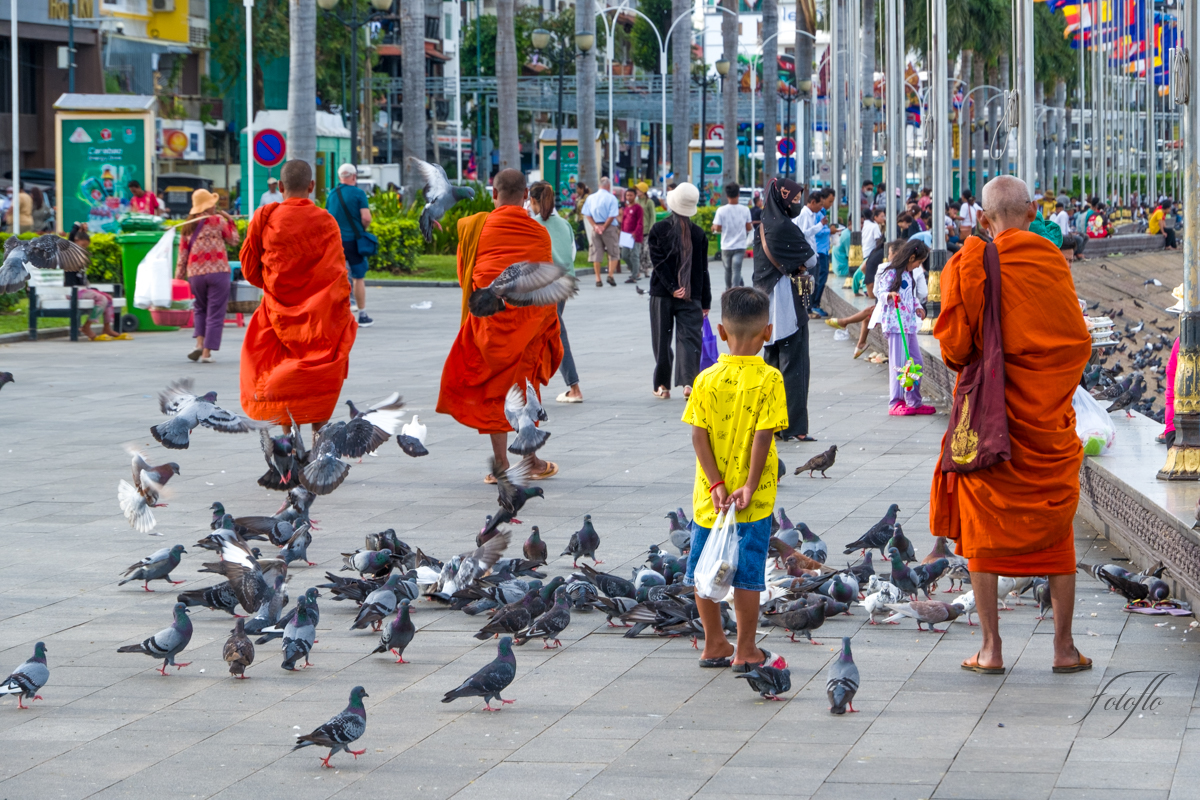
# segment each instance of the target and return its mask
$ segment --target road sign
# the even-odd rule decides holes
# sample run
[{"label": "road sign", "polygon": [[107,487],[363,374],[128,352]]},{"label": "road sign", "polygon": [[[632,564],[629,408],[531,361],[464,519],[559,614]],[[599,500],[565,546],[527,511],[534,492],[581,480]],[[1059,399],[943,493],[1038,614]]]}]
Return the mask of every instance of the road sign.
[{"label": "road sign", "polygon": [[778,158],[778,167],[777,171],[781,173],[790,173],[795,171],[796,165],[795,157],[782,157]]},{"label": "road sign", "polygon": [[721,124],[714,124],[708,127],[707,138],[710,140],[723,140],[724,136],[724,126]]},{"label": "road sign", "polygon": [[793,139],[789,138],[782,138],[777,145],[777,149],[780,155],[787,157],[792,155],[795,151],[795,143]]},{"label": "road sign", "polygon": [[286,155],[286,142],[283,135],[279,131],[272,129],[263,129],[255,134],[252,151],[255,161],[260,165],[267,168],[271,168],[281,163]]}]

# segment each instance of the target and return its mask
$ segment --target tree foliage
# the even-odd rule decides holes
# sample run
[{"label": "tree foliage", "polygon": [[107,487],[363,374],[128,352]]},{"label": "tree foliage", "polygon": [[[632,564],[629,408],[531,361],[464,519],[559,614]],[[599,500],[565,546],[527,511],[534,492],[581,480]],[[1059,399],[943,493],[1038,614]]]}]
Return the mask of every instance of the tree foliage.
[{"label": "tree foliage", "polygon": [[[639,4],[639,9],[654,21],[654,26],[639,16],[633,27],[631,34],[633,45],[633,61],[635,65],[649,73],[657,73],[661,70],[659,37],[666,35],[671,24],[672,0],[643,0]],[[682,22],[673,35],[678,35],[686,25]]]}]

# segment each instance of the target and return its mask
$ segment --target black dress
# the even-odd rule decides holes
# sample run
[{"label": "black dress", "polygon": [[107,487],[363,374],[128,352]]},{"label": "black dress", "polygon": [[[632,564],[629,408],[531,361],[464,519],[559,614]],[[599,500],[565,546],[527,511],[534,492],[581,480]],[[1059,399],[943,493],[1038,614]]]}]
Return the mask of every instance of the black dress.
[{"label": "black dress", "polygon": [[670,226],[679,224],[677,215],[673,215],[653,225],[646,239],[653,268],[649,290],[652,345],[656,363],[653,378],[654,391],[661,386],[670,388],[673,357],[671,347],[672,332],[676,338],[674,386],[690,386],[699,372],[701,349],[703,312],[711,308],[711,291],[708,268],[708,239],[700,227],[689,221],[692,250],[690,281],[691,296],[686,300],[672,295],[679,287],[680,254],[676,236]]}]

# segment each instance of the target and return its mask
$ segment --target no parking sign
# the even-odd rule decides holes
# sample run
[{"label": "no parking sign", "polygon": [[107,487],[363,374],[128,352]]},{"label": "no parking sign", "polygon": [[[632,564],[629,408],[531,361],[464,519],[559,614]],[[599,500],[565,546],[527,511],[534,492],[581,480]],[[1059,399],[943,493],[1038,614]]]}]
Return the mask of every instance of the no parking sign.
[{"label": "no parking sign", "polygon": [[271,168],[281,163],[286,155],[286,142],[283,135],[279,131],[272,129],[263,129],[255,134],[252,150],[255,161],[260,165],[266,168]]}]

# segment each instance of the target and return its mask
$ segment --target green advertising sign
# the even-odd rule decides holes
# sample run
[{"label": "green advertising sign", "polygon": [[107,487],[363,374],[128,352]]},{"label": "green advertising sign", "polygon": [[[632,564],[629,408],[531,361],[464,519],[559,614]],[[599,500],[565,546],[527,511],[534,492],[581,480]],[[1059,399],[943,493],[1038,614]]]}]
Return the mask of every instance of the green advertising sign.
[{"label": "green advertising sign", "polygon": [[127,187],[129,180],[137,180],[145,187],[149,178],[144,174],[146,161],[145,120],[141,117],[96,119],[61,119],[61,154],[58,166],[61,176],[63,218],[59,226],[65,230],[77,222],[87,222],[92,232],[118,232],[117,219],[129,210],[130,193]]},{"label": "green advertising sign", "polygon": [[579,149],[577,145],[563,145],[563,161],[558,165],[558,153],[556,145],[544,145],[543,150],[543,163],[542,168],[543,178],[553,186],[558,174],[559,198],[560,203],[568,202],[579,174]]}]

